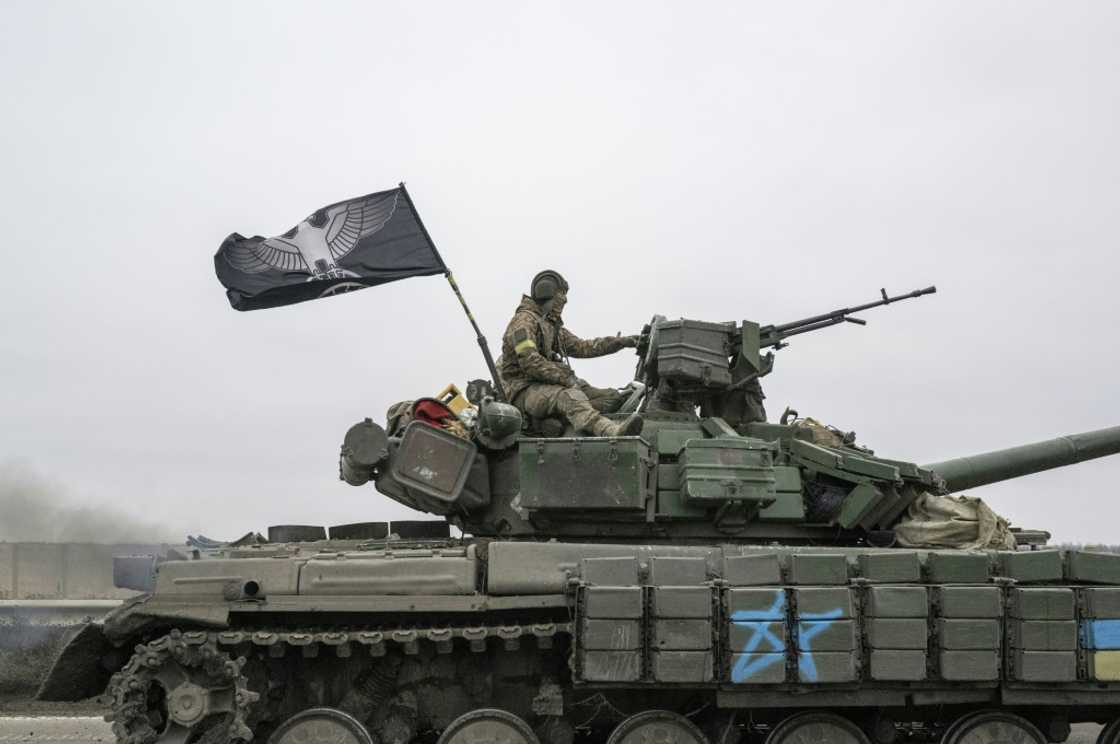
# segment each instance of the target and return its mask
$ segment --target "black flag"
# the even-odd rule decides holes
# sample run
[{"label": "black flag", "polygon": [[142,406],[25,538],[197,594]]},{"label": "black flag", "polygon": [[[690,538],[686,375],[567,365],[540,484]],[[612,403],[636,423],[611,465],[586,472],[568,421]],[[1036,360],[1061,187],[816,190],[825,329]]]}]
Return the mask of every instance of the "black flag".
[{"label": "black flag", "polygon": [[403,185],[398,188],[375,193],[323,207],[282,235],[270,238],[255,236],[248,239],[235,232],[225,239],[214,258],[218,279],[226,289],[230,303],[236,310],[252,310],[287,305],[412,277],[446,273],[447,269],[422,224]]}]

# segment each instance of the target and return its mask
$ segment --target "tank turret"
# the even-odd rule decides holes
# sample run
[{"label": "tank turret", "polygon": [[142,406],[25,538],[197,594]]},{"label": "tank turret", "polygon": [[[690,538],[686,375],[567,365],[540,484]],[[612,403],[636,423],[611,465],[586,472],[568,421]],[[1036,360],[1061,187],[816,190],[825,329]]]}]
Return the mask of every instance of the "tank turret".
[{"label": "tank turret", "polygon": [[948,492],[957,492],[1106,456],[1120,453],[1120,426],[1060,437],[1044,441],[980,454],[961,457],[923,466],[935,472],[944,480]]},{"label": "tank turret", "polygon": [[[488,436],[479,423],[496,418],[520,426],[515,416],[497,416],[512,407],[484,396],[463,420],[453,410],[432,413],[432,399],[421,399],[415,416],[401,415],[397,405],[385,432],[367,419],[347,432],[340,465],[343,478],[355,486],[373,479],[379,492],[414,509],[440,515],[473,536],[522,539],[682,541],[739,540],[843,545],[892,544],[895,528],[921,498],[948,494],[1120,452],[1120,426],[928,465],[886,458],[857,443],[854,434],[832,429],[788,410],[779,423],[766,422],[760,379],[773,371],[773,355],[762,350],[783,348],[788,337],[849,321],[863,324],[851,313],[933,293],[933,287],[864,304],[773,326],[748,321],[717,323],[654,316],[640,337],[635,384],[618,416],[638,411],[646,417],[641,437],[547,436],[527,420],[521,438]],[[1045,540],[1045,532],[1033,532],[1029,542]]]}]

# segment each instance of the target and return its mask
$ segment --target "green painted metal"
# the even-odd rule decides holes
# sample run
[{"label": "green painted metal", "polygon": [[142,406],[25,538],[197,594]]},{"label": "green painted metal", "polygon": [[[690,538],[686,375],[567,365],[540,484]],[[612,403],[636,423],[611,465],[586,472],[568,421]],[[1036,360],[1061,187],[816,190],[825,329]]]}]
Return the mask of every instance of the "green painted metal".
[{"label": "green painted metal", "polygon": [[1079,463],[1098,458],[1120,453],[1120,425],[1098,430],[1069,435],[1039,442],[980,454],[961,457],[923,466],[941,476],[951,492],[960,491]]}]

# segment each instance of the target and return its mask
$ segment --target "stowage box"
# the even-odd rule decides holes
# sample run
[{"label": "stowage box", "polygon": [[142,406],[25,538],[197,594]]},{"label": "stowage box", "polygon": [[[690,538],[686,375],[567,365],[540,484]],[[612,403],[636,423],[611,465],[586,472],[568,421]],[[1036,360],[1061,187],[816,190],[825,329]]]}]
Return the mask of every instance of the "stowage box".
[{"label": "stowage box", "polygon": [[725,323],[714,323],[680,319],[663,321],[658,325],[657,368],[659,376],[690,386],[724,388],[732,382],[729,364],[733,326]]},{"label": "stowage box", "polygon": [[634,511],[644,509],[650,494],[653,458],[649,444],[639,437],[601,438],[575,438],[522,439],[519,447],[520,467],[521,506],[531,510]]}]

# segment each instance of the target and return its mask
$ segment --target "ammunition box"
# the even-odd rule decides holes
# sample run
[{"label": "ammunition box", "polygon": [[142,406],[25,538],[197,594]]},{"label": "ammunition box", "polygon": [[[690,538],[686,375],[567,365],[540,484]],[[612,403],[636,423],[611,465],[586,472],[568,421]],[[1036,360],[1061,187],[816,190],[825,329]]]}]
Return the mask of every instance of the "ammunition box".
[{"label": "ammunition box", "polygon": [[1011,617],[1023,619],[1052,620],[1061,620],[1074,619],[1075,614],[1074,592],[1069,588],[1013,588],[1009,595],[1009,613]]},{"label": "ammunition box", "polygon": [[622,557],[618,558],[587,558],[582,560],[580,564],[580,576],[583,582],[590,584],[609,586],[625,586],[638,584],[638,563],[636,557]]},{"label": "ammunition box", "polygon": [[870,678],[875,681],[916,681],[925,679],[927,675],[927,657],[925,651],[917,650],[874,650],[869,654],[870,666]]},{"label": "ammunition box", "polygon": [[936,622],[940,646],[947,650],[971,651],[994,650],[999,649],[1001,645],[1001,630],[999,621],[994,619],[940,619]]},{"label": "ammunition box", "polygon": [[852,618],[853,614],[853,600],[851,591],[847,588],[820,587],[796,588],[793,593],[796,604],[796,613],[799,619],[808,620]]},{"label": "ammunition box", "polygon": [[639,680],[641,676],[641,654],[637,651],[585,651],[582,655],[582,676],[584,680],[600,682],[634,682]]},{"label": "ammunition box", "polygon": [[591,586],[583,590],[585,616],[591,618],[620,619],[641,619],[643,607],[641,587],[601,587]]},{"label": "ammunition box", "polygon": [[1084,588],[1080,592],[1083,609],[1083,615],[1090,618],[1111,619],[1120,619],[1120,589],[1098,588]]},{"label": "ammunition box", "polygon": [[856,640],[854,622],[850,620],[821,620],[800,622],[798,629],[798,649],[803,652],[838,651],[853,651],[856,647]]},{"label": "ammunition box", "polygon": [[783,621],[745,621],[741,622],[733,621],[728,624],[728,646],[731,651],[738,652],[763,654],[768,653],[785,653],[788,642],[786,627]]},{"label": "ammunition box", "polygon": [[1077,657],[1075,652],[1055,651],[1038,651],[1018,649],[1014,654],[1012,676],[1014,680],[1029,682],[1071,682],[1077,680]]},{"label": "ammunition box", "polygon": [[639,620],[607,620],[585,619],[582,624],[581,644],[583,649],[588,650],[619,651],[637,651],[640,647],[641,636]]},{"label": "ammunition box", "polygon": [[928,648],[929,632],[927,623],[925,619],[893,619],[871,618],[865,622],[868,644],[873,649],[908,650],[924,650]]},{"label": "ammunition box", "polygon": [[1111,682],[1120,681],[1120,650],[1109,650],[1105,651],[1096,651],[1086,654],[1088,661],[1088,669],[1089,677],[1094,680]]},{"label": "ammunition box", "polygon": [[723,578],[731,586],[772,585],[781,584],[781,570],[779,558],[776,554],[727,556],[724,562]]},{"label": "ammunition box", "polygon": [[741,588],[731,588],[726,591],[725,598],[728,616],[734,621],[759,621],[763,620],[776,621],[785,619],[787,603],[785,590],[778,588],[757,589]]},{"label": "ammunition box", "polygon": [[654,622],[652,644],[654,648],[665,650],[706,650],[712,648],[712,631],[709,620],[685,619],[659,619]]},{"label": "ammunition box", "polygon": [[652,494],[651,488],[653,455],[648,444],[639,437],[568,437],[556,438],[521,439],[519,444],[520,493],[522,507],[531,510],[577,511],[642,511]]},{"label": "ammunition box", "polygon": [[950,618],[997,618],[1003,615],[1002,596],[1000,589],[994,586],[978,586],[974,587],[958,586],[948,586],[936,588],[936,600],[939,606],[939,616]]},{"label": "ammunition box", "polygon": [[1077,624],[1073,620],[1061,621],[1012,620],[1008,622],[1008,644],[1010,648],[1043,651],[1076,651],[1078,634]]},{"label": "ammunition box", "polygon": [[797,585],[842,585],[848,583],[848,564],[845,556],[836,554],[802,554],[794,553],[790,558],[790,582]]},{"label": "ammunition box", "polygon": [[938,584],[945,583],[986,583],[990,576],[990,561],[987,553],[947,552],[932,552],[927,555],[926,564],[927,575],[930,583]]},{"label": "ammunition box", "polygon": [[786,654],[770,653],[732,653],[729,674],[730,682],[737,684],[778,684],[786,681]]},{"label": "ammunition box", "polygon": [[1020,583],[1058,582],[1063,579],[1063,555],[1060,551],[1052,550],[1008,552],[999,552],[999,562],[1001,574]]},{"label": "ammunition box", "polygon": [[653,611],[655,616],[665,618],[710,618],[712,610],[712,590],[707,587],[659,587],[653,588]]},{"label": "ammunition box", "polygon": [[893,583],[918,583],[921,579],[921,564],[917,553],[907,552],[897,552],[893,553],[866,553],[859,556],[860,573],[864,579],[874,582]]},{"label": "ammunition box", "polygon": [[905,618],[926,618],[929,612],[928,595],[927,587],[922,586],[874,586],[868,589],[868,601],[867,614],[872,617]]},{"label": "ammunition box", "polygon": [[1080,582],[1104,584],[1120,584],[1120,554],[1082,551],[1070,551],[1067,557],[1068,580]]},{"label": "ammunition box", "polygon": [[657,650],[652,655],[652,668],[654,680],[658,682],[673,683],[705,683],[714,680],[714,661],[711,653],[702,651],[675,651]]},{"label": "ammunition box", "polygon": [[721,389],[732,383],[729,360],[732,335],[735,331],[733,324],[715,323],[682,319],[662,321],[659,325],[656,363],[659,376],[687,386],[709,387]]},{"label": "ammunition box", "polygon": [[942,679],[953,681],[989,681],[998,679],[1000,671],[1000,654],[995,650],[973,651],[943,650],[939,656],[940,675]]},{"label": "ammunition box", "polygon": [[838,683],[855,681],[857,677],[857,669],[855,655],[850,652],[815,652],[798,654],[798,678],[801,682],[812,683]]},{"label": "ammunition box", "polygon": [[1080,627],[1080,635],[1081,645],[1087,649],[1110,650],[1120,650],[1120,620],[1114,619],[1091,619],[1082,621]]},{"label": "ammunition box", "polygon": [[702,584],[707,578],[707,564],[705,558],[695,557],[677,557],[655,556],[650,561],[650,583],[659,586],[682,586]]}]

